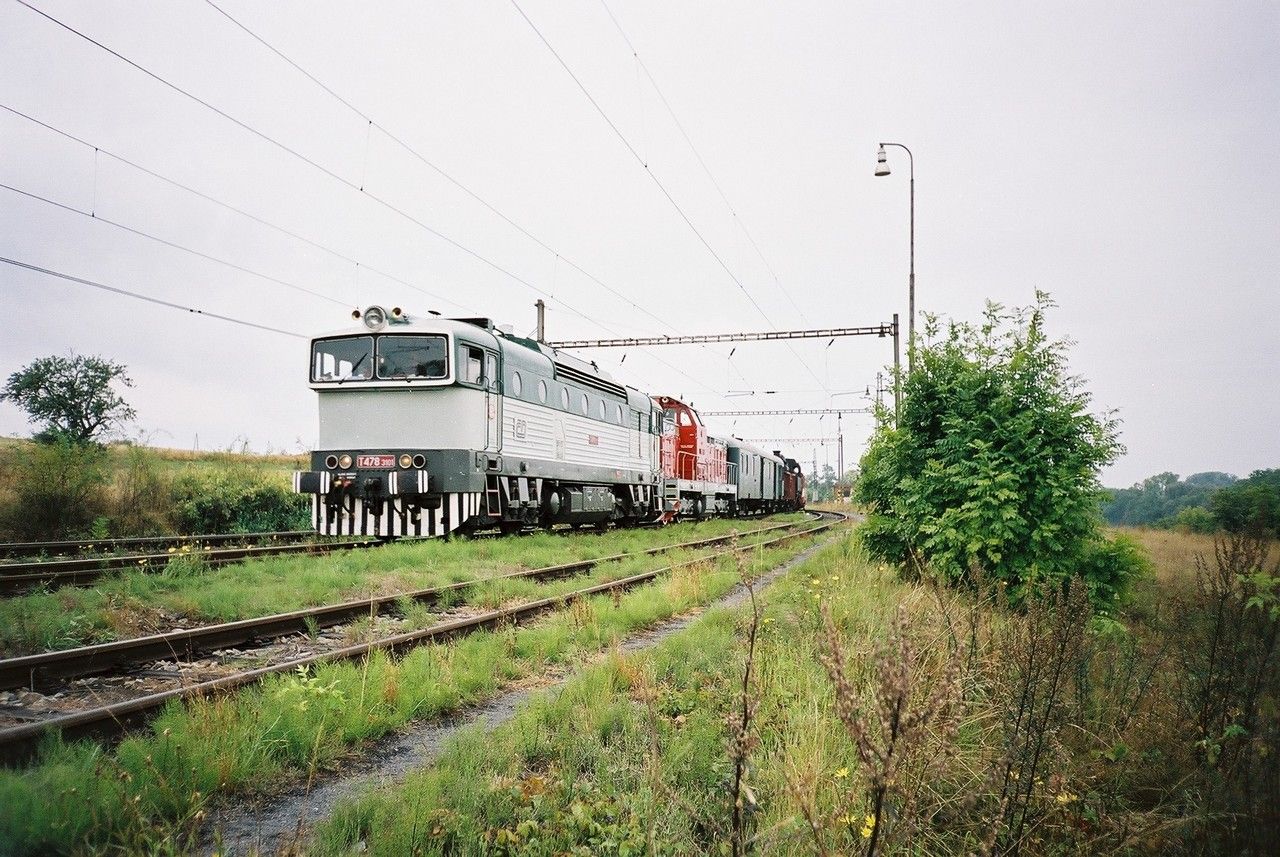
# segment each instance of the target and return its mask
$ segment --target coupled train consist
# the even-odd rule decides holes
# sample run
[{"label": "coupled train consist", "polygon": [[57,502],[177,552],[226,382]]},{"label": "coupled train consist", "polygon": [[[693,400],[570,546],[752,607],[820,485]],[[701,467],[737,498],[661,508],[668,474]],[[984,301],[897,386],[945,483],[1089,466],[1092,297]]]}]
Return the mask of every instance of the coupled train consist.
[{"label": "coupled train consist", "polygon": [[319,400],[319,450],[312,454],[310,470],[294,473],[294,491],[312,496],[314,528],[323,534],[422,537],[488,528],[513,531],[558,523],[626,525],[685,517],[755,514],[803,508],[805,478],[797,461],[730,437],[712,436],[691,406],[671,397],[654,397],[615,382],[593,364],[496,328],[489,319],[411,319],[399,311],[374,306],[352,315],[362,323],[312,339],[309,381]]}]

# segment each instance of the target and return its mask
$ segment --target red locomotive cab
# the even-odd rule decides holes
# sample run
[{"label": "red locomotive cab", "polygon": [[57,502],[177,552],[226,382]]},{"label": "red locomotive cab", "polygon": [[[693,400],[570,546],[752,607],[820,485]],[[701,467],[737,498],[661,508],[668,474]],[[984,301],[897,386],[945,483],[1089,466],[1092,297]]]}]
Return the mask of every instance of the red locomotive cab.
[{"label": "red locomotive cab", "polygon": [[685,403],[670,397],[661,396],[654,399],[663,410],[662,455],[662,470],[665,477],[685,480],[727,483],[727,449],[725,443],[709,437],[697,413]]}]

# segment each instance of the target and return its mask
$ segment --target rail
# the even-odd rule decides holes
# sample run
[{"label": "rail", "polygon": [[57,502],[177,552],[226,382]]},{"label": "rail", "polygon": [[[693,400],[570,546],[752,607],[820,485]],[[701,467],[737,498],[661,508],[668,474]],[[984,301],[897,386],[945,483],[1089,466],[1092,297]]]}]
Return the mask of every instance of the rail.
[{"label": "rail", "polygon": [[185,544],[198,545],[257,542],[270,540],[307,538],[316,535],[312,530],[247,533],[225,533],[201,535],[182,535],[70,540],[35,542],[20,542],[0,543],[0,557],[77,554],[92,552],[107,554],[120,550],[131,550],[144,547],[180,546]]},{"label": "rail", "polygon": [[0,564],[0,596],[10,596],[45,587],[90,585],[109,572],[128,568],[150,572],[163,570],[175,556],[193,556],[210,565],[222,565],[254,558],[302,553],[315,554],[380,546],[383,542],[371,540],[309,542],[301,544],[275,545],[192,551],[188,553],[167,553],[98,557]]}]

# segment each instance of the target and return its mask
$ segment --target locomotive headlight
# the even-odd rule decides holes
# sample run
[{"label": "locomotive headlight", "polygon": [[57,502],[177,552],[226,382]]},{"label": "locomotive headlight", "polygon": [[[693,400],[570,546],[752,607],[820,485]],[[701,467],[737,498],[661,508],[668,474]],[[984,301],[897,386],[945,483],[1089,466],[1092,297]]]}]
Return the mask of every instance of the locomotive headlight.
[{"label": "locomotive headlight", "polygon": [[386,310],[380,306],[375,305],[369,307],[364,311],[362,319],[366,327],[375,331],[380,329],[387,324],[388,314]]},{"label": "locomotive headlight", "polygon": [[413,460],[411,455],[407,453],[400,455],[398,461],[401,469],[410,469]]},{"label": "locomotive headlight", "polygon": [[350,468],[352,463],[352,457],[348,454],[342,454],[338,459],[338,463],[341,468],[344,469]]}]

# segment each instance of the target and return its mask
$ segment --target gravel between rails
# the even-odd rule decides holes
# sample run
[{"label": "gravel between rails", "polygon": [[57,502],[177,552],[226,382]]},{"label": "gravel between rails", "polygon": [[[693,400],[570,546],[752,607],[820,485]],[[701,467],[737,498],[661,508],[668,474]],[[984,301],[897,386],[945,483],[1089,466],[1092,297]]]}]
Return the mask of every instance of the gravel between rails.
[{"label": "gravel between rails", "polygon": [[[417,724],[374,743],[340,773],[319,775],[309,790],[304,783],[265,801],[224,805],[212,810],[197,853],[229,855],[300,853],[311,827],[328,817],[338,802],[371,789],[392,786],[410,772],[433,763],[447,742],[460,730],[478,724],[489,730],[512,719],[522,703],[534,694],[563,684],[576,675],[576,670],[552,677],[536,686],[516,688],[454,716]],[[636,633],[619,643],[620,649],[629,652],[648,648],[685,628],[709,608],[741,606],[748,598],[748,589],[740,583],[723,596],[704,607]],[[838,531],[755,579],[753,586],[758,592],[843,534]]]}]

